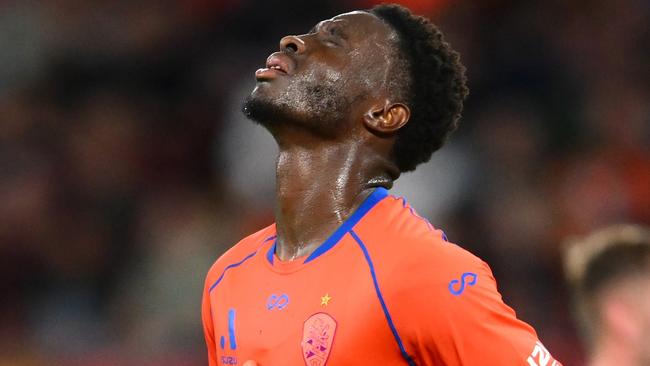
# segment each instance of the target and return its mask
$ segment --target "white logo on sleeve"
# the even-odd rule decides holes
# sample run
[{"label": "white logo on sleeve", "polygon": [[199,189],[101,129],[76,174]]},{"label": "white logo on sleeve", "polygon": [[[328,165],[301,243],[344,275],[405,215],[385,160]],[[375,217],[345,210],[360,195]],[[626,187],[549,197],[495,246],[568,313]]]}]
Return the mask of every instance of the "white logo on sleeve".
[{"label": "white logo on sleeve", "polygon": [[543,346],[541,342],[537,341],[533,349],[531,355],[527,359],[529,366],[562,366],[558,361],[554,360],[547,349]]}]

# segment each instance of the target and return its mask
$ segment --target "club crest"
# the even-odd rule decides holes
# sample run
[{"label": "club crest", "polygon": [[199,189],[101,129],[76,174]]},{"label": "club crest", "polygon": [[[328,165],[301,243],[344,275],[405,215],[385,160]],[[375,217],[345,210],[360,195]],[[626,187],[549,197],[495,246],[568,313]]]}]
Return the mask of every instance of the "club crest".
[{"label": "club crest", "polygon": [[325,313],[316,313],[310,317],[304,322],[303,331],[303,335],[301,344],[303,357],[307,366],[321,366],[325,365],[329,356],[333,342],[337,324],[334,318]]}]

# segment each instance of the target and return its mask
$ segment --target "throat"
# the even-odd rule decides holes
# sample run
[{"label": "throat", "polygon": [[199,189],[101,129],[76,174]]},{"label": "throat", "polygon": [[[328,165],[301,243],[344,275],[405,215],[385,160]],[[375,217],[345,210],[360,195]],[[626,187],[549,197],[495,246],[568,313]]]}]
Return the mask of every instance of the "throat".
[{"label": "throat", "polygon": [[326,240],[359,206],[372,192],[374,188],[381,186],[389,189],[393,182],[388,175],[375,173],[369,174],[372,170],[369,162],[361,158],[364,154],[348,146],[329,145],[321,149],[312,149],[301,147],[289,149],[281,149],[278,157],[276,175],[277,182],[276,193],[276,217],[277,238],[276,253],[280,260],[286,261],[308,256]]}]

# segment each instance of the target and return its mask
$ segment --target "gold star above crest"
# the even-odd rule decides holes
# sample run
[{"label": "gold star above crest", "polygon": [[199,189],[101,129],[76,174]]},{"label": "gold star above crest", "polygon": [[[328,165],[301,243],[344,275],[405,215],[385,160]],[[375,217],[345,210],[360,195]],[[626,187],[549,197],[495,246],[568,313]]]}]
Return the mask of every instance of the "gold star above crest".
[{"label": "gold star above crest", "polygon": [[329,295],[330,294],[325,294],[325,295],[321,297],[321,306],[326,306],[328,305],[331,298]]}]

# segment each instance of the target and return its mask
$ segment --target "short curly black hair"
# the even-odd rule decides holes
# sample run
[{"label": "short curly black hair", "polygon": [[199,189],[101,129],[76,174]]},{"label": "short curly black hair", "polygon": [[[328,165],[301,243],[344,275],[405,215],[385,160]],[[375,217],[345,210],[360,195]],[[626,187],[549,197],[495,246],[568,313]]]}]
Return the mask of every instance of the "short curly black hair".
[{"label": "short curly black hair", "polygon": [[[397,48],[399,58],[403,58],[408,71],[406,75],[408,80],[398,80],[404,89],[403,94],[411,111],[410,121],[399,131],[393,149],[393,158],[401,172],[413,171],[418,164],[428,161],[433,153],[443,145],[450,133],[456,130],[463,106],[463,102],[468,93],[466,84],[465,67],[461,64],[459,55],[444,39],[440,30],[426,18],[412,14],[407,8],[394,4],[382,4],[369,10],[370,13],[381,19],[392,27],[398,35]],[[403,73],[395,73],[393,77],[404,79]]]}]

